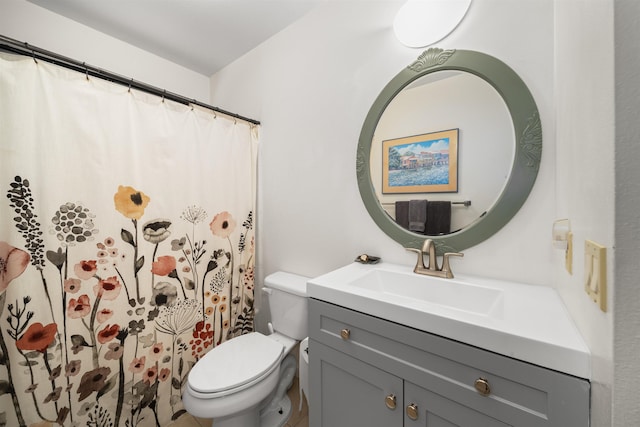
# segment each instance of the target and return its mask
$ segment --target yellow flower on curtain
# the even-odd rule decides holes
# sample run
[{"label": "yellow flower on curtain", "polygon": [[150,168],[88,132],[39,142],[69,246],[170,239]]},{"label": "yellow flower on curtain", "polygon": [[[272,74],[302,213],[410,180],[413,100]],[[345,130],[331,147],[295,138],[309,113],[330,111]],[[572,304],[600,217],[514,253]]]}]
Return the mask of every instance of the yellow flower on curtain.
[{"label": "yellow flower on curtain", "polygon": [[146,194],[133,188],[133,187],[120,185],[117,192],[114,196],[114,201],[116,210],[128,218],[138,220],[144,215],[144,210],[151,200]]}]

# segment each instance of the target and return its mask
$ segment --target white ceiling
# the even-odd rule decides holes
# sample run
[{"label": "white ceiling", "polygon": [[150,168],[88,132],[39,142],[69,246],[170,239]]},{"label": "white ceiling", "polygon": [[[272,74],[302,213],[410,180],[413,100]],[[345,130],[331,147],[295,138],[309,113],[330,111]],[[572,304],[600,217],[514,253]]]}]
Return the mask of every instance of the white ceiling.
[{"label": "white ceiling", "polygon": [[241,56],[304,15],[322,0],[101,0],[27,0],[33,3],[61,15],[207,76],[211,75]]}]

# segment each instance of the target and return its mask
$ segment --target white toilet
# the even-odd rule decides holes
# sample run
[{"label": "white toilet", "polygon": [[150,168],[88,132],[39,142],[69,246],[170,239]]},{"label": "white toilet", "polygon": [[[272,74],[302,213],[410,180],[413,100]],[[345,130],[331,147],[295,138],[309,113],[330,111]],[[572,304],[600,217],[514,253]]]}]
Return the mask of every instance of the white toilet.
[{"label": "white toilet", "polygon": [[232,339],[213,349],[197,362],[189,374],[187,385],[182,397],[185,409],[192,415],[203,418],[213,418],[215,427],[282,427],[291,413],[291,403],[287,393],[296,372],[296,358],[289,354],[296,343],[307,337],[307,300],[306,283],[308,278],[285,272],[277,272],[266,277],[264,291],[268,296],[272,322],[269,326],[272,332],[267,336],[255,331]]}]

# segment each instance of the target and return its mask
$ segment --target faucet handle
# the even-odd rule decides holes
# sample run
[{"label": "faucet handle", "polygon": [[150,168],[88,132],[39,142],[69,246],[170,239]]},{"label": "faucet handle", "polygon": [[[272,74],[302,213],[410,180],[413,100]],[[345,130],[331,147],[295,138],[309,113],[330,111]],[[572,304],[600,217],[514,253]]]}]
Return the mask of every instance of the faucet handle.
[{"label": "faucet handle", "polygon": [[454,276],[450,267],[450,263],[449,261],[450,257],[454,256],[455,257],[464,257],[464,253],[455,253],[447,252],[449,253],[444,253],[443,258],[443,264],[441,270],[441,271],[446,273],[446,277],[449,278],[453,278]]},{"label": "faucet handle", "polygon": [[417,253],[418,257],[417,258],[416,265],[413,272],[417,272],[417,271],[422,269],[426,269],[425,265],[424,264],[423,252],[419,249],[415,248],[405,248],[406,250]]}]

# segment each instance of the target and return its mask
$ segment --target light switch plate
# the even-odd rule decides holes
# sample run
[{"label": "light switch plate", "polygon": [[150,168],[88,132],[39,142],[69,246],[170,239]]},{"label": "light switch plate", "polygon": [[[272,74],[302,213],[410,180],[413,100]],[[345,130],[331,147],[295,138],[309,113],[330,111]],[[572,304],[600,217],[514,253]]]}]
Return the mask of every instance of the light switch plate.
[{"label": "light switch plate", "polygon": [[585,273],[584,286],[586,292],[590,297],[600,308],[603,312],[607,312],[607,306],[606,259],[606,247],[589,240],[585,240]]}]

